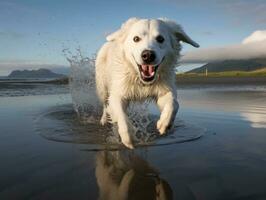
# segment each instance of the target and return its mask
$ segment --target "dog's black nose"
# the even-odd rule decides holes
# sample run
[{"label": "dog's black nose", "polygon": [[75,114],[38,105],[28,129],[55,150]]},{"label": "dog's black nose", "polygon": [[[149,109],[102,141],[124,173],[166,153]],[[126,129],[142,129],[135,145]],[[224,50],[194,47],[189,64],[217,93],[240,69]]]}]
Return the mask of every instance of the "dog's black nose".
[{"label": "dog's black nose", "polygon": [[151,63],[155,60],[156,56],[155,52],[151,50],[144,50],[141,55],[142,59],[146,64],[150,64]]}]

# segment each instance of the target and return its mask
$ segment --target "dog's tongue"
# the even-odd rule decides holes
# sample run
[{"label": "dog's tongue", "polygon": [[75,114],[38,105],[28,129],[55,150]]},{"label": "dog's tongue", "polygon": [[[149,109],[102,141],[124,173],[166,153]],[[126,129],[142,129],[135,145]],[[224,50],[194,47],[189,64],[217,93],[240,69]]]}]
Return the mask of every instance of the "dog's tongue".
[{"label": "dog's tongue", "polygon": [[155,67],[152,65],[141,65],[142,70],[145,75],[148,76],[152,76],[154,71],[155,71]]}]

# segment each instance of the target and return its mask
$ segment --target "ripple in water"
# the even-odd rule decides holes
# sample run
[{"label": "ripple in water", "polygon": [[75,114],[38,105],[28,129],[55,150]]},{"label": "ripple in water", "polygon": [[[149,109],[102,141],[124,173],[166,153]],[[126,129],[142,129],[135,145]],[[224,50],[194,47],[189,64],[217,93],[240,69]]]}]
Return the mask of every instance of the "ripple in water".
[{"label": "ripple in water", "polygon": [[[95,70],[94,59],[83,57],[79,49],[77,55],[73,56],[69,50],[65,49],[63,52],[67,58],[71,65],[70,84],[70,91],[72,98],[73,106],[66,106],[52,110],[52,111],[44,114],[37,119],[37,129],[41,136],[45,137],[46,139],[63,142],[97,145],[91,148],[101,149],[104,146],[110,148],[119,148],[123,146],[120,140],[117,130],[116,124],[112,125],[102,126],[100,124],[101,106],[97,98],[95,87]],[[148,102],[142,103],[130,103],[127,112],[131,124],[130,128],[130,132],[134,139],[134,146],[157,145],[161,145],[191,141],[200,138],[206,130],[189,124],[185,124],[183,121],[176,119],[173,127],[166,136],[159,136],[159,134],[155,127],[156,121],[158,120],[159,116],[149,114]]]},{"label": "ripple in water", "polygon": [[[41,115],[37,120],[37,132],[43,137],[49,140],[60,142],[84,144],[91,144],[92,146],[88,147],[88,150],[100,150],[105,148],[111,149],[124,148],[120,140],[117,130],[116,125],[102,126],[97,122],[100,118],[100,116],[94,116],[94,122],[90,120],[88,121],[80,120],[77,116],[71,105],[67,106],[63,106]],[[192,141],[200,138],[204,134],[206,130],[203,128],[198,127],[191,124],[187,124],[181,120],[176,119],[173,127],[169,134],[164,136],[160,136],[155,127],[158,116],[154,115],[148,115],[148,121],[147,118],[140,129],[139,126],[134,139],[135,146],[147,146],[164,145]],[[141,131],[142,127],[144,131]]]}]

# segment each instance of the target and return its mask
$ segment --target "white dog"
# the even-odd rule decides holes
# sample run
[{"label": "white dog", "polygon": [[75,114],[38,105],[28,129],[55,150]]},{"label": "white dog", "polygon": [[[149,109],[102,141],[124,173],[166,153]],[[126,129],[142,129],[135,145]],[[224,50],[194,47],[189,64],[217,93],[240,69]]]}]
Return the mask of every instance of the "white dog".
[{"label": "white dog", "polygon": [[175,67],[181,48],[180,41],[188,43],[196,47],[200,46],[188,36],[179,25],[172,21],[165,19],[143,19],[131,18],[123,24],[119,30],[107,36],[107,41],[102,47],[98,53],[96,60],[96,85],[98,95],[104,106],[101,120],[101,124],[106,124],[109,114],[113,123],[117,121],[118,129],[123,144],[129,148],[133,148],[132,138],[129,133],[129,122],[125,112],[127,106],[130,101],[142,101],[148,98],[154,100],[157,104],[161,112],[161,116],[157,123],[157,128],[160,134],[164,134],[171,125],[174,119],[179,107],[177,100],[177,95],[175,83],[176,78]]}]

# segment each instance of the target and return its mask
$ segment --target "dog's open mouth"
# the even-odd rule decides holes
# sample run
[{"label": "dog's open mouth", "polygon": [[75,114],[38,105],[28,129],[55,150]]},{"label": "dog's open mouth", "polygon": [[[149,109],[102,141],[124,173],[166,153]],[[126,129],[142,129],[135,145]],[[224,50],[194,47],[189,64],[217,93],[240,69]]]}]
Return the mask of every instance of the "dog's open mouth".
[{"label": "dog's open mouth", "polygon": [[159,64],[158,65],[146,64],[137,64],[139,69],[141,79],[145,82],[151,82],[155,79],[157,70],[163,61],[165,57],[163,57],[163,58]]},{"label": "dog's open mouth", "polygon": [[138,66],[142,80],[146,82],[150,82],[150,81],[154,80],[156,73],[157,70],[159,65],[145,65],[147,64],[139,65],[138,63]]}]

